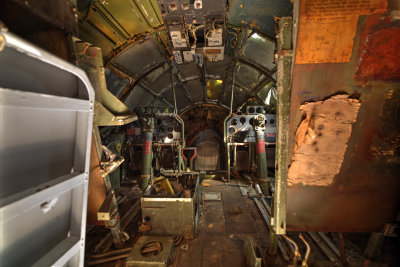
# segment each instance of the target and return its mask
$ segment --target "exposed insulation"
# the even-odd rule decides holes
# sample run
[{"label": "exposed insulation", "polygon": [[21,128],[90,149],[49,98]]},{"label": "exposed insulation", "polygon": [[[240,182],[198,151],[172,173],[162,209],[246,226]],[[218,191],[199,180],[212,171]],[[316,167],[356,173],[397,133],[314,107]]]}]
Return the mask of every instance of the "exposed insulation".
[{"label": "exposed insulation", "polygon": [[295,147],[291,165],[288,172],[288,185],[299,184],[321,186],[326,186],[331,184],[335,175],[339,173],[340,168],[342,164],[348,141],[351,135],[352,125],[356,120],[360,105],[360,101],[356,99],[351,99],[348,95],[340,94],[323,101],[311,102],[301,105],[300,109],[303,114],[303,118],[296,132],[295,141]]}]

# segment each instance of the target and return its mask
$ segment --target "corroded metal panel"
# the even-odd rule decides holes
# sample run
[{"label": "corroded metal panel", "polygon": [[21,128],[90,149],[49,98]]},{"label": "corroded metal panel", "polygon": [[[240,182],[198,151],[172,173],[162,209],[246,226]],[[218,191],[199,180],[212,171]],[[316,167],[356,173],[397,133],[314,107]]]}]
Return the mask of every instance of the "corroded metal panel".
[{"label": "corroded metal panel", "polygon": [[[339,171],[327,185],[313,185],[300,181],[288,185],[287,194],[287,230],[362,232],[380,231],[386,222],[393,220],[399,209],[400,197],[400,178],[398,174],[400,169],[400,119],[399,115],[400,107],[400,77],[397,66],[399,59],[397,51],[393,52],[398,45],[398,36],[400,32],[399,21],[394,20],[386,13],[359,15],[350,57],[346,60],[329,62],[329,58],[333,59],[337,57],[324,56],[324,63],[313,63],[301,64],[296,61],[293,71],[290,118],[290,155],[292,155],[297,140],[295,136],[299,126],[305,118],[300,110],[300,106],[308,102],[323,101],[339,94],[346,94],[351,98],[359,100],[361,104],[357,117],[351,128],[351,135],[345,143],[347,147]],[[300,12],[299,33],[305,30],[304,25],[307,21],[300,18],[305,14]],[[335,138],[320,145],[337,146]],[[324,151],[316,143],[315,157]],[[309,133],[318,132],[318,125],[311,125]],[[327,41],[333,42],[341,37],[341,32]],[[297,39],[297,47],[304,45],[305,40]],[[328,25],[322,23],[319,31],[325,31]],[[392,42],[379,42],[384,40],[395,40]]]},{"label": "corroded metal panel", "polygon": [[94,139],[92,139],[92,144],[91,148],[90,161],[88,196],[87,213],[87,224],[92,225],[102,225],[105,223],[97,220],[97,212],[103,203],[105,199],[107,194],[106,189],[102,175],[100,166],[100,162],[96,148],[96,144]]},{"label": "corroded metal panel", "polygon": [[159,27],[162,23],[161,16],[156,0],[147,1],[141,0],[130,0],[126,1],[120,0],[112,1],[93,1],[87,10],[81,10],[81,38],[97,46],[101,47],[102,51],[105,53],[123,44],[134,36],[141,33],[150,32],[155,28]]},{"label": "corroded metal panel", "polygon": [[399,29],[400,25],[400,20],[393,20],[389,17],[387,17],[382,21],[380,16],[370,16],[366,22],[366,26],[362,34],[362,47],[357,64],[356,77],[357,80],[364,81],[372,80],[399,81],[400,77],[400,33]]},{"label": "corroded metal panel", "polygon": [[243,24],[253,28],[261,31],[267,34],[272,37],[276,36],[275,35],[275,17],[282,17],[291,15],[292,10],[292,6],[291,1],[287,0],[273,1],[275,0],[234,0],[230,2],[230,7],[228,15],[229,23],[236,25],[240,25]]}]

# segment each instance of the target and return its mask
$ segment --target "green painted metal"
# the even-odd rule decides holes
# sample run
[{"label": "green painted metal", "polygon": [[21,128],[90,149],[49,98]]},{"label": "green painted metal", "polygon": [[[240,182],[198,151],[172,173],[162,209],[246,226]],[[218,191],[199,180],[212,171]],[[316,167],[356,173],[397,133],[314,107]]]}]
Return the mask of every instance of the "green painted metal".
[{"label": "green painted metal", "polygon": [[112,1],[92,1],[88,9],[80,12],[85,15],[80,18],[81,38],[94,44],[101,47],[104,53],[116,48],[132,38],[136,35],[152,32],[163,24],[157,2],[156,0],[114,0]]},{"label": "green painted metal", "polygon": [[189,175],[188,179],[192,179],[194,187],[193,193],[191,197],[170,197],[145,194],[141,199],[142,217],[142,222],[144,223],[149,222],[152,227],[150,233],[152,235],[181,235],[186,238],[189,239],[195,238],[197,234],[197,224],[198,210],[200,199],[200,187],[199,176],[197,172],[193,172],[185,175]]},{"label": "green painted metal", "polygon": [[146,189],[149,183],[151,177],[152,161],[153,156],[152,149],[152,143],[154,128],[154,118],[143,118],[143,135],[144,133],[143,140],[143,146],[142,157],[141,168],[140,183],[140,187],[143,191],[144,190]]},{"label": "green painted metal", "polygon": [[95,90],[95,108],[94,125],[99,126],[123,125],[138,119],[137,116],[130,111],[119,99],[110,92],[107,88],[103,63],[103,56],[100,48],[93,46],[89,43],[73,37],[72,40],[77,64],[80,68],[84,69]]},{"label": "green painted metal", "polygon": [[[122,156],[122,149],[123,143],[125,139],[125,133],[115,134],[107,138],[110,143],[107,146],[112,152],[118,156]],[[121,166],[120,166],[115,170],[109,174],[110,183],[112,188],[117,189],[120,187],[120,183],[122,179],[121,172]]]},{"label": "green painted metal", "polygon": [[246,259],[247,266],[252,267],[261,267],[262,265],[262,258],[258,257],[257,256],[255,252],[254,242],[249,238],[246,238],[244,241],[244,247]]},{"label": "green painted metal", "polygon": [[276,234],[286,234],[286,187],[289,161],[288,154],[288,149],[289,135],[288,131],[289,125],[290,96],[291,86],[292,60],[293,59],[292,52],[291,36],[292,36],[292,17],[285,17],[280,19],[279,23],[278,46],[278,58],[277,93],[278,97],[277,110],[277,131],[276,148],[276,162],[277,166],[275,174],[275,183],[274,204],[273,208],[274,212],[272,220],[272,227]]},{"label": "green painted metal", "polygon": [[230,2],[230,6],[228,14],[228,23],[235,25],[243,25],[253,29],[255,29],[265,33],[273,38],[275,35],[275,17],[279,17],[290,16],[292,12],[292,1],[288,0],[233,0],[228,2]]}]

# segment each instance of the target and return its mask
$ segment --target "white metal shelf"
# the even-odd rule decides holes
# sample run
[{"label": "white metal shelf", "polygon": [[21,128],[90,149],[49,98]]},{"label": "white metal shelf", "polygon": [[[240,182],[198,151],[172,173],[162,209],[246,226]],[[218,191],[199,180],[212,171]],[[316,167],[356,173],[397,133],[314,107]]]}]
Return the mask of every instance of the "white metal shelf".
[{"label": "white metal shelf", "polygon": [[11,108],[18,108],[45,109],[57,110],[74,111],[78,111],[89,112],[88,108],[88,100],[84,100],[65,97],[31,92],[20,91],[11,89],[7,89],[1,88],[0,95],[0,104],[3,108],[7,107]]},{"label": "white metal shelf", "polygon": [[6,45],[0,52],[0,209],[0,266],[83,266],[90,153],[93,117],[94,95],[93,89],[84,71],[25,41],[10,33],[0,31],[6,41]]}]

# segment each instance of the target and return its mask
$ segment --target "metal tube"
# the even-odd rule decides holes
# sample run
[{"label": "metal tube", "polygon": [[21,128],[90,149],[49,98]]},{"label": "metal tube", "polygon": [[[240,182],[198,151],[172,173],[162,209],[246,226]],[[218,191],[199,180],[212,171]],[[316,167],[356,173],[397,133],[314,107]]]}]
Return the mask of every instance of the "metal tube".
[{"label": "metal tube", "polygon": [[143,147],[142,158],[141,167],[140,184],[140,188],[144,190],[146,189],[149,183],[151,175],[152,159],[152,143],[154,128],[154,118],[145,118],[144,123],[145,124],[143,128],[144,135],[143,140]]},{"label": "metal tube", "polygon": [[181,123],[181,144],[182,148],[185,148],[185,135],[184,126],[184,122],[180,117],[178,114],[175,114],[176,119]]},{"label": "metal tube", "polygon": [[174,81],[173,69],[171,69],[171,84],[173,93],[174,103],[174,113],[175,117],[181,124],[181,145],[183,149],[185,146],[185,140],[184,123],[183,121],[178,114],[177,111],[176,97]]},{"label": "metal tube", "polygon": [[[123,246],[124,242],[120,233],[120,224],[118,221],[117,224],[113,227],[107,227],[110,228],[110,231],[113,237],[114,246],[119,249],[124,247]],[[116,216],[116,218],[111,221],[106,221],[106,227],[108,222],[109,224],[110,222],[115,223],[116,219],[117,221],[119,217],[119,213],[117,213]]]},{"label": "metal tube", "polygon": [[230,143],[228,143],[226,144],[227,156],[227,177],[229,183],[230,180]]},{"label": "metal tube", "polygon": [[126,258],[130,255],[128,254],[121,254],[123,255],[119,255],[108,258],[102,259],[91,261],[88,262],[89,267],[90,266],[99,264],[108,262],[113,261],[120,259]]},{"label": "metal tube", "polygon": [[224,119],[224,143],[226,144],[227,158],[227,178],[229,182],[230,180],[230,157],[229,144],[227,144],[227,133],[226,124],[228,120],[232,115],[233,103],[234,87],[235,73],[235,69],[233,66],[232,77],[231,92],[230,111],[229,115]]},{"label": "metal tube", "polygon": [[234,88],[235,72],[233,68],[232,76],[231,93],[230,109],[230,113],[229,114],[224,120],[224,140],[225,144],[227,142],[226,137],[227,133],[226,124],[227,121],[230,117],[232,115],[233,103]]},{"label": "metal tube", "polygon": [[324,254],[328,257],[330,261],[335,263],[338,264],[338,261],[335,256],[333,251],[329,249],[329,248],[317,234],[318,233],[312,232],[307,232],[308,234],[311,238],[318,246]]},{"label": "metal tube", "polygon": [[173,93],[174,105],[174,114],[177,114],[177,108],[176,99],[175,90],[174,79],[173,70],[171,67],[171,84]]},{"label": "metal tube", "polygon": [[325,234],[326,233],[321,232],[317,232],[317,233],[321,238],[329,247],[335,254],[338,258],[341,258],[340,252],[339,250]]},{"label": "metal tube", "polygon": [[348,261],[345,254],[344,242],[344,238],[342,233],[339,233],[340,241],[340,257],[342,262],[345,267],[348,267],[349,265]]},{"label": "metal tube", "polygon": [[263,198],[261,200],[264,204],[265,207],[263,207],[259,200],[255,197],[254,201],[266,223],[268,228],[269,228],[269,235],[268,252],[271,256],[276,254],[276,247],[279,249],[282,255],[286,261],[290,261],[288,254],[289,254],[279,239],[279,235],[278,237],[272,230],[270,226],[270,213],[269,209],[270,209],[268,205]]},{"label": "metal tube", "polygon": [[233,104],[234,87],[235,81],[235,67],[233,67],[232,74],[232,78],[231,93],[230,109],[230,114],[232,114]]},{"label": "metal tube", "polygon": [[256,143],[257,165],[257,177],[258,183],[260,186],[262,193],[266,196],[270,195],[271,194],[267,169],[267,162],[265,146],[265,139],[264,130],[261,130],[261,129],[256,131],[256,137],[257,143]]},{"label": "metal tube", "polygon": [[294,252],[293,265],[296,266],[297,266],[298,260],[300,259],[301,255],[299,251],[299,250],[298,246],[294,240],[290,238],[285,234],[283,236],[289,243],[293,244],[295,250]]},{"label": "metal tube", "polygon": [[304,243],[305,243],[307,248],[306,253],[302,262],[302,267],[306,267],[308,266],[307,263],[308,258],[310,254],[310,250],[311,250],[309,245],[304,238],[300,232],[299,237]]},{"label": "metal tube", "polygon": [[132,247],[128,247],[130,248],[118,249],[120,250],[115,250],[100,254],[96,254],[90,255],[88,256],[92,259],[97,259],[105,257],[110,256],[116,255],[124,253],[129,252],[132,250]]},{"label": "metal tube", "polygon": [[[132,220],[138,214],[141,209],[140,205],[141,201],[136,201],[136,203],[125,213],[120,222],[121,228],[121,230],[124,230]],[[111,232],[109,232],[95,247],[94,251],[95,253],[101,250],[102,253],[106,252],[110,248],[113,243],[112,236]]]},{"label": "metal tube", "polygon": [[183,153],[182,148],[180,144],[177,145],[178,155],[178,173],[181,173],[183,169],[183,171],[185,171],[183,167],[182,169],[183,162],[183,160],[182,153]]},{"label": "metal tube", "polygon": [[233,169],[236,170],[237,170],[237,163],[236,159],[237,155],[237,146],[236,144],[232,145],[234,146],[233,157]]}]

